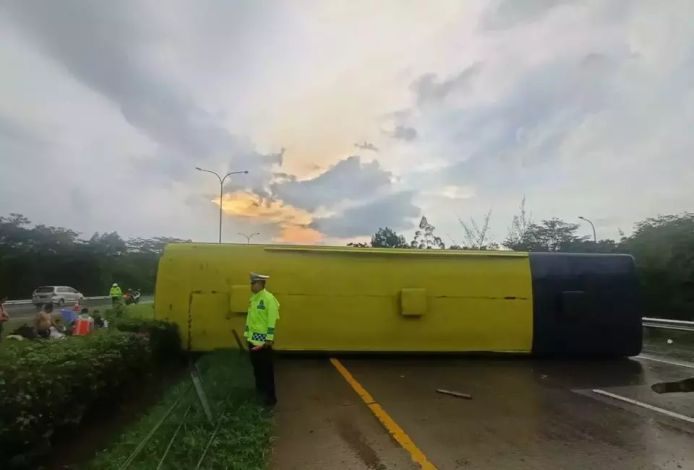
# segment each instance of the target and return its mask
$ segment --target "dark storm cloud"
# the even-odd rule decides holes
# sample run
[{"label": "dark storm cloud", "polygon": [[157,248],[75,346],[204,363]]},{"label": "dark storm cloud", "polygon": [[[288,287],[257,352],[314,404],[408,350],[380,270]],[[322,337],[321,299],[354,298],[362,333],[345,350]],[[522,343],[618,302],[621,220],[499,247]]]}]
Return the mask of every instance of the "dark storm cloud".
[{"label": "dark storm cloud", "polygon": [[365,141],[361,143],[355,143],[354,146],[360,149],[378,152],[380,150],[373,143],[366,141]]},{"label": "dark storm cloud", "polygon": [[196,104],[190,95],[156,65],[157,36],[154,20],[139,2],[87,2],[76,0],[53,2],[27,0],[11,2],[6,6],[15,24],[40,46],[47,56],[61,64],[71,74],[81,82],[117,105],[125,120],[160,145],[157,167],[174,177],[190,171],[192,161],[203,162],[212,158],[230,160],[232,156],[239,158],[234,163],[254,172],[253,178],[267,181],[267,165],[280,161],[276,156],[264,157],[255,153],[250,145],[229,133],[220,123],[216,117]]},{"label": "dark storm cloud", "polygon": [[416,101],[419,106],[425,106],[429,104],[436,103],[443,101],[452,94],[465,90],[473,79],[477,77],[482,69],[482,64],[478,62],[466,68],[456,75],[441,81],[436,74],[431,73],[423,75],[414,82],[411,87],[416,96]]},{"label": "dark storm cloud", "polygon": [[298,180],[294,177],[290,176],[272,186],[273,195],[291,205],[312,211],[322,206],[329,207],[340,202],[367,198],[390,186],[391,174],[382,168],[378,162],[363,163],[359,156],[351,156],[339,162],[314,178],[306,180]]},{"label": "dark storm cloud", "polygon": [[417,138],[418,134],[415,128],[402,125],[397,125],[392,133],[390,134],[393,138],[409,142],[413,141]]},{"label": "dark storm cloud", "polygon": [[619,23],[629,16],[630,10],[643,2],[636,1],[602,0],[497,0],[492,2],[480,19],[479,25],[482,31],[505,30],[532,24],[539,25],[552,14],[564,12],[576,18],[582,13],[588,13],[593,21],[592,28],[597,31],[601,29],[600,21],[605,20],[612,26]]},{"label": "dark storm cloud", "polygon": [[[614,74],[619,63],[630,59],[624,51],[616,51],[613,56],[598,53],[562,58],[529,71],[501,98],[489,103],[460,106],[453,100],[441,99],[434,105],[420,109],[422,117],[445,145],[439,152],[451,163],[444,171],[448,180],[457,183],[479,182],[481,177],[486,181],[509,172],[501,170],[504,166],[509,169],[519,165],[528,167],[545,162],[555,157],[558,148],[584,118],[610,105],[614,99]],[[531,151],[519,161],[515,161],[519,150],[531,147]]]},{"label": "dark storm cloud", "polygon": [[[257,198],[258,206],[224,224],[232,232],[258,230],[271,237],[281,228],[272,217],[252,217],[255,212],[272,215],[271,207],[303,227],[311,220],[329,236],[368,235],[380,226],[406,227],[417,209],[411,197],[392,195],[405,189],[418,191],[414,200],[444,232],[457,230],[456,209],[465,217],[494,209],[494,222],[504,225],[524,193],[537,217],[586,215],[628,229],[633,221],[652,214],[684,210],[691,205],[693,101],[693,2],[605,1],[488,0],[454,15],[415,16],[414,24],[402,23],[398,1],[373,7],[368,23],[389,39],[376,44],[353,33],[363,13],[334,15],[338,0],[308,10],[289,2],[148,1],[8,0],[0,8],[0,82],[5,94],[0,106],[0,200],[4,213],[18,211],[42,223],[71,226],[84,232],[120,230],[123,234],[170,233],[186,238],[216,237],[218,184],[212,175],[194,172],[195,165],[219,172],[249,170],[250,174],[231,177],[225,189],[241,202]],[[378,164],[344,156],[344,148],[330,145],[370,136],[380,128]],[[382,103],[353,100],[346,109],[330,90],[346,71],[359,73],[360,79],[339,81],[344,96],[384,96]],[[323,133],[318,161],[306,161],[316,150],[301,143],[305,127]],[[283,138],[293,139],[286,169],[281,167]],[[286,173],[297,167],[316,176],[304,179]],[[50,187],[50,203],[35,188]],[[110,217],[113,207],[129,217]],[[307,126],[319,115],[320,127]],[[325,24],[328,11],[336,24]]]},{"label": "dark storm cloud", "polygon": [[[437,74],[431,73],[424,74],[411,83],[410,88],[413,94],[416,108],[400,110],[390,114],[389,118],[395,122],[395,126],[392,132],[385,132],[392,138],[408,142],[414,142],[420,136],[417,128],[409,124],[412,120],[416,110],[426,114],[433,111],[435,113],[451,99],[470,91],[475,80],[483,70],[482,62],[476,62],[454,75],[446,78],[440,78]],[[442,120],[439,129],[448,129],[450,124]]]},{"label": "dark storm cloud", "polygon": [[12,180],[19,168],[31,169],[32,162],[38,154],[46,158],[52,150],[51,140],[38,129],[4,115],[0,114],[0,177],[7,181],[0,181],[0,185],[4,185],[6,189],[11,186]]},{"label": "dark storm cloud", "polygon": [[[503,29],[512,27],[517,24],[541,19],[547,12],[556,7],[563,4],[569,3],[570,0],[500,0],[495,2],[489,9],[487,13],[482,19],[481,26],[487,29]],[[577,1],[573,3],[581,3]]]},{"label": "dark storm cloud", "polygon": [[390,227],[397,230],[407,230],[414,226],[413,220],[420,215],[420,209],[412,203],[413,193],[408,191],[393,194],[376,200],[369,203],[350,208],[338,215],[314,219],[311,227],[329,236],[346,238],[351,237],[367,236],[372,234],[380,227]]},{"label": "dark storm cloud", "polygon": [[36,150],[42,147],[49,145],[50,141],[36,129],[34,129],[15,120],[7,116],[0,114],[0,143],[16,148],[23,148],[27,150],[31,149]]}]

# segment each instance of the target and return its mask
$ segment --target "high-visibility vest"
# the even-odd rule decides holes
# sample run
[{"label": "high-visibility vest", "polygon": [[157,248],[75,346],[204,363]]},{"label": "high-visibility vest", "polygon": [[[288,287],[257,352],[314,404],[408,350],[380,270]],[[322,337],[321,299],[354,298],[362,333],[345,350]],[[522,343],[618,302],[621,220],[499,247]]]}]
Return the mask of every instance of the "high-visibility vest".
[{"label": "high-visibility vest", "polygon": [[121,297],[122,295],[122,291],[120,287],[116,286],[115,287],[111,287],[110,292],[110,297]]},{"label": "high-visibility vest", "polygon": [[248,315],[247,316],[244,336],[252,345],[261,345],[268,341],[274,341],[276,323],[279,318],[279,303],[275,297],[267,290],[264,289],[251,296],[249,303]]},{"label": "high-visibility vest", "polygon": [[94,322],[92,316],[80,315],[77,319],[75,323],[73,331],[73,335],[80,336],[87,335],[92,331]]}]

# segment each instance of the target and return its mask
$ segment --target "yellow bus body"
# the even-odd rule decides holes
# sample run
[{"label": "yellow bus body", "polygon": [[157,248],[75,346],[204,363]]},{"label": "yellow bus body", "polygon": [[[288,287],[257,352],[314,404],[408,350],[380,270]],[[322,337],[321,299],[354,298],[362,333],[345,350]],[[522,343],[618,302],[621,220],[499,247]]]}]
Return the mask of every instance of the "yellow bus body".
[{"label": "yellow bus body", "polygon": [[390,352],[500,352],[531,353],[533,338],[533,312],[532,283],[528,254],[515,252],[425,250],[217,244],[186,244],[168,245],[160,261],[155,294],[155,318],[178,323],[184,344],[196,352],[236,346],[233,330],[242,336],[250,292],[249,273],[253,271],[271,276],[266,288],[276,296],[281,306],[274,348],[281,351]]}]

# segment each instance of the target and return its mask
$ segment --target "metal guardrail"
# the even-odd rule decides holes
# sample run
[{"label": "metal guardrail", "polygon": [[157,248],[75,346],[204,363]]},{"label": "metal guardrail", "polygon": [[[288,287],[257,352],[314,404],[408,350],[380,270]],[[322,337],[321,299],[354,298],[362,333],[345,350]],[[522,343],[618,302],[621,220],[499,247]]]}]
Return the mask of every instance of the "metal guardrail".
[{"label": "metal guardrail", "polygon": [[642,317],[642,323],[644,327],[665,329],[685,331],[694,331],[694,321],[689,321],[666,319],[646,317]]},{"label": "metal guardrail", "polygon": [[[32,300],[30,299],[25,299],[21,300],[10,300],[4,303],[6,305],[17,305],[32,304]],[[103,300],[111,298],[108,296],[94,296],[92,297],[84,297],[84,299],[88,301],[91,300]]]}]

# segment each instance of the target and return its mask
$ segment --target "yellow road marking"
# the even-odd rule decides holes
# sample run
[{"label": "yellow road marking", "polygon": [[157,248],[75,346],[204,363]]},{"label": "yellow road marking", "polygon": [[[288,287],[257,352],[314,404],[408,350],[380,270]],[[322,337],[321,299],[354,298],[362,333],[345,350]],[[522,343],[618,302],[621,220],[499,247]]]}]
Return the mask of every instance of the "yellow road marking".
[{"label": "yellow road marking", "polygon": [[329,360],[337,370],[354,390],[372,412],[392,436],[410,455],[413,461],[419,465],[423,470],[436,470],[436,467],[431,463],[423,452],[416,445],[409,436],[373,398],[373,397],[352,375],[342,364],[338,359],[332,358]]}]

